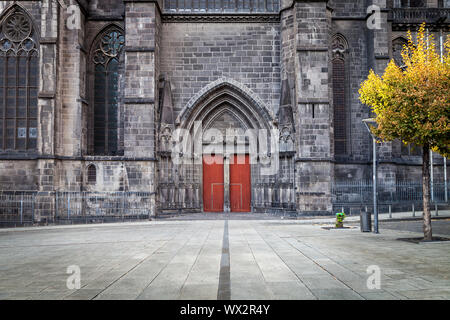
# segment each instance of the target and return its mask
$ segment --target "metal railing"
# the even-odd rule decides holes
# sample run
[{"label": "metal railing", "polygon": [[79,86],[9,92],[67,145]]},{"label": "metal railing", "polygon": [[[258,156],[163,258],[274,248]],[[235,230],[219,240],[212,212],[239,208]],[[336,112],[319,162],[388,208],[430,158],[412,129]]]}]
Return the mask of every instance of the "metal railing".
[{"label": "metal railing", "polygon": [[[377,187],[378,191],[378,202],[381,204],[396,204],[412,202],[420,203],[422,200],[422,182],[410,181],[398,181],[394,183],[379,182]],[[333,184],[332,188],[333,202],[336,204],[355,204],[370,205],[372,201],[371,197],[373,188],[372,180],[361,180],[357,181],[338,181]],[[445,186],[443,182],[435,182],[433,185],[433,195],[434,203],[445,203]],[[450,183],[448,183],[447,189],[450,190]]]},{"label": "metal railing", "polygon": [[55,197],[55,212],[56,220],[72,220],[94,218],[106,218],[131,219],[148,218],[150,214],[151,202],[152,193],[146,192],[56,192]]},{"label": "metal railing", "polygon": [[34,219],[35,209],[35,197],[36,193],[32,191],[0,191],[0,223],[5,224],[12,225],[28,223],[33,223]]},{"label": "metal railing", "polygon": [[392,14],[392,19],[394,23],[409,24],[419,24],[423,22],[430,23],[442,23],[450,19],[450,8],[395,8],[391,10]]},{"label": "metal railing", "polygon": [[[152,203],[156,194],[148,192],[54,192],[44,195],[48,205],[48,198],[53,199],[54,203],[54,222],[73,221],[79,221],[84,222],[117,220],[148,219],[151,214]],[[0,225],[9,226],[32,224],[37,214],[39,193],[35,191],[0,191]],[[386,183],[382,182],[378,184],[378,203],[382,206],[391,209],[392,206],[407,207],[415,206],[418,211],[421,206],[422,200],[422,183],[414,181],[398,181],[394,183]],[[372,207],[372,180],[360,180],[358,181],[337,181],[332,186],[333,205],[335,208],[352,207],[357,211],[365,207]],[[433,187],[434,193],[432,206],[450,204],[445,202],[445,187],[443,182],[434,182]],[[262,198],[252,204],[257,208],[266,202]],[[272,205],[262,207],[274,209]],[[446,188],[450,191],[450,182]],[[288,204],[294,204],[290,198]],[[284,199],[278,200],[282,203]]]},{"label": "metal railing", "polygon": [[151,203],[155,193],[145,192],[52,192],[41,195],[36,191],[0,191],[0,225],[5,226],[15,226],[35,223],[35,217],[40,206],[48,206],[47,210],[51,211],[54,203],[54,216],[49,221],[59,222],[68,221],[79,221],[84,222],[117,220],[148,219],[151,214]]}]

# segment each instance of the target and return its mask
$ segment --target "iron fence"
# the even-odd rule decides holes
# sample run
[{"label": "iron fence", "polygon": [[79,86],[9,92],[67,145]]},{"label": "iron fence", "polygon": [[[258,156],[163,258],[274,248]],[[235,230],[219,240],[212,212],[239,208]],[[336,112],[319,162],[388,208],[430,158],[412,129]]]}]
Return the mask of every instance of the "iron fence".
[{"label": "iron fence", "polygon": [[150,217],[151,200],[153,193],[145,192],[56,192],[55,197],[55,212],[56,220],[74,220],[99,218],[132,219],[142,219]]},{"label": "iron fence", "polygon": [[[393,204],[411,203],[413,202],[418,203],[422,202],[422,181],[398,181],[394,183],[379,182],[377,185],[378,203],[386,205]],[[333,184],[332,188],[333,202],[336,204],[353,204],[370,205],[373,200],[373,184],[372,180],[360,180],[358,181],[338,181]],[[442,182],[435,182],[433,185],[433,203],[445,203],[445,184]],[[448,181],[447,186],[447,190],[450,190],[450,184]]]},{"label": "iron fence", "polygon": [[151,202],[155,193],[145,192],[54,192],[46,193],[44,197],[40,197],[39,192],[33,191],[0,191],[0,226],[14,226],[32,224],[35,222],[35,217],[40,206],[45,206],[54,207],[54,216],[49,220],[57,222],[72,221],[87,222],[116,220],[147,219],[151,216]]},{"label": "iron fence", "polygon": [[34,219],[35,207],[35,197],[36,193],[27,191],[0,191],[0,224],[13,225],[19,224],[22,225],[28,223],[33,223]]},{"label": "iron fence", "polygon": [[[75,221],[82,221],[86,222],[116,220],[147,219],[151,216],[152,201],[155,201],[155,193],[145,192],[52,192],[44,197],[49,198],[54,205],[54,222]],[[34,223],[38,205],[36,199],[39,193],[34,191],[0,191],[0,226],[10,226],[30,224]],[[378,201],[380,208],[402,207],[420,211],[422,200],[422,183],[414,181],[398,181],[394,183],[378,183]],[[351,208],[359,212],[364,207],[372,208],[372,180],[360,180],[358,181],[337,181],[332,186],[333,204],[334,208]],[[440,204],[449,205],[445,200],[445,187],[443,182],[434,182],[433,187],[433,207]],[[449,182],[446,190],[450,190]]]}]

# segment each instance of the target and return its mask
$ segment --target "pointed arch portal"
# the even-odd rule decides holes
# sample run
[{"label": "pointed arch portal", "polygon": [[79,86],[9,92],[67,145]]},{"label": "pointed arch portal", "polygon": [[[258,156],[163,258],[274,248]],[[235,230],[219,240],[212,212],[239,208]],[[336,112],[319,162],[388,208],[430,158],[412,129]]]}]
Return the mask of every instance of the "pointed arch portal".
[{"label": "pointed arch portal", "polygon": [[[179,115],[177,121],[178,126],[189,131],[193,140],[192,147],[192,168],[184,162],[183,167],[179,169],[183,176],[184,181],[191,179],[198,182],[200,186],[202,208],[203,212],[251,212],[255,203],[255,192],[253,187],[260,179],[260,160],[252,150],[258,151],[261,147],[260,141],[251,146],[255,139],[246,134],[251,130],[258,135],[260,130],[264,129],[268,139],[276,125],[273,114],[257,96],[246,87],[236,81],[228,79],[220,79],[205,87],[195,96],[191,99]],[[200,153],[193,145],[201,140]],[[196,130],[200,124],[202,130]],[[270,148],[269,141],[266,146]]]}]

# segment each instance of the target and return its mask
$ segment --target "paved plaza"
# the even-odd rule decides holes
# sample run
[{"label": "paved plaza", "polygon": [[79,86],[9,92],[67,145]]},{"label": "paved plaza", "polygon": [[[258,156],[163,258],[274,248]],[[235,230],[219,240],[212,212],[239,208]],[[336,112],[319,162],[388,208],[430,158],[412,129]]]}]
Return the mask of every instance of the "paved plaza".
[{"label": "paved plaza", "polygon": [[[322,227],[332,225],[323,219],[307,223],[297,220],[272,219],[268,220],[171,220],[112,224],[0,229],[0,299],[450,299],[450,242],[416,244],[397,240],[399,238],[418,237],[417,222],[381,222],[381,234],[361,233],[357,222],[348,225],[352,228],[341,230],[327,230]],[[378,266],[381,273],[380,289],[367,288],[368,266]],[[80,269],[80,289],[67,288],[68,267]],[[441,236],[449,235],[450,221],[443,219],[436,223]]]}]

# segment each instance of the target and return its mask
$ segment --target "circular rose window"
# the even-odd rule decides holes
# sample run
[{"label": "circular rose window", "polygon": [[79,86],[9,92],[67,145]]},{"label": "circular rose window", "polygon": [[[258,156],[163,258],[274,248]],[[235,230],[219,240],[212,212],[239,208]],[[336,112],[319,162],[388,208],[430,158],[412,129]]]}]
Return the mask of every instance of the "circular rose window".
[{"label": "circular rose window", "polygon": [[25,39],[30,36],[32,28],[31,27],[31,23],[25,15],[21,14],[15,14],[8,17],[5,22],[3,28],[3,32],[7,38],[11,40],[16,42],[21,41]]}]

